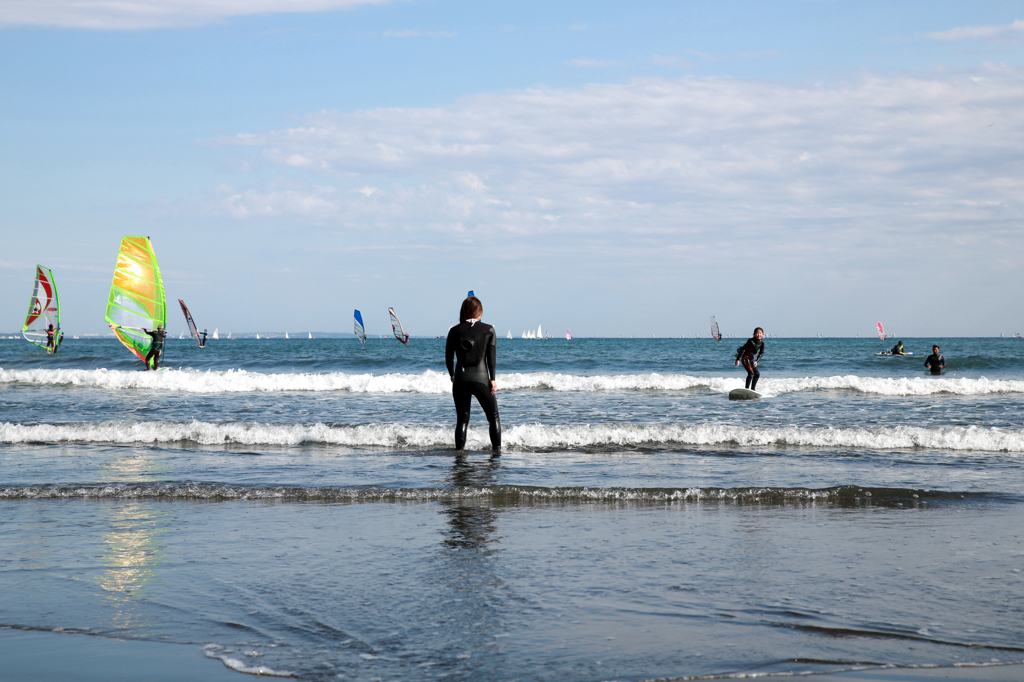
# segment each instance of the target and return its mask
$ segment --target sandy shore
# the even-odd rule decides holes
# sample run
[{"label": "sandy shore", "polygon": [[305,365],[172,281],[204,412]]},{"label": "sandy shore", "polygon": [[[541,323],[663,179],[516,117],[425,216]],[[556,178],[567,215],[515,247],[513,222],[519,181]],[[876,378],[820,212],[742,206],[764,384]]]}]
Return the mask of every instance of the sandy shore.
[{"label": "sandy shore", "polygon": [[951,682],[1019,682],[1024,679],[1024,665],[1019,664],[1007,665],[992,665],[943,668],[895,668],[845,672],[827,675],[810,675],[797,678],[803,682],[935,682],[941,680]]}]

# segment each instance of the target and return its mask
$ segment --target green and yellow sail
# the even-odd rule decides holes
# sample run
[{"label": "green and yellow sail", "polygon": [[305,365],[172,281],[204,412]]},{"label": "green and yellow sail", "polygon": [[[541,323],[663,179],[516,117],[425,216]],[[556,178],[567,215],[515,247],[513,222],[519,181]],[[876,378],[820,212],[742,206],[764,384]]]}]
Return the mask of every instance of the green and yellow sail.
[{"label": "green and yellow sail", "polygon": [[105,318],[122,344],[145,363],[153,340],[142,329],[154,330],[158,325],[166,326],[166,302],[161,273],[150,240],[146,237],[127,236],[122,239],[108,300]]}]

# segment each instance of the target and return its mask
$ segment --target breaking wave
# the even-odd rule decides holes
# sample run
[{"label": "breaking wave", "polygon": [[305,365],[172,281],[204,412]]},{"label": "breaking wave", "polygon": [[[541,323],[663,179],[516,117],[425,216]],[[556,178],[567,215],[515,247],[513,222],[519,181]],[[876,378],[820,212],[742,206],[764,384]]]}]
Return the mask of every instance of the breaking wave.
[{"label": "breaking wave", "polygon": [[[178,370],[174,369],[158,372],[94,369],[45,369],[7,370],[0,368],[0,382],[50,386],[74,386],[109,389],[147,389],[188,393],[221,393],[299,391],[322,392],[444,394],[451,390],[447,373],[428,370],[418,374],[290,373],[264,373],[241,370],[216,371]],[[758,386],[766,396],[773,396],[793,392],[820,390],[845,390],[885,396],[908,396],[946,394],[970,396],[1024,392],[1024,381],[934,377],[883,378],[848,375],[844,376],[793,378],[763,378]],[[562,392],[670,391],[700,391],[724,393],[743,385],[743,377],[708,377],[659,373],[587,376],[546,372],[498,374],[498,385],[502,391],[543,390]]]},{"label": "breaking wave", "polygon": [[[503,444],[506,449],[536,450],[658,446],[799,447],[882,450],[920,449],[953,451],[1024,452],[1024,431],[976,427],[868,427],[846,428],[764,427],[711,424],[693,425],[556,425],[526,424],[507,427],[503,432]],[[325,423],[284,425],[249,422],[234,423],[109,421],[28,425],[0,423],[0,443],[83,443],[284,446],[315,444],[339,446],[423,449],[451,447],[453,427],[390,424],[330,425]],[[468,447],[479,450],[489,446],[486,428],[471,428]]]}]

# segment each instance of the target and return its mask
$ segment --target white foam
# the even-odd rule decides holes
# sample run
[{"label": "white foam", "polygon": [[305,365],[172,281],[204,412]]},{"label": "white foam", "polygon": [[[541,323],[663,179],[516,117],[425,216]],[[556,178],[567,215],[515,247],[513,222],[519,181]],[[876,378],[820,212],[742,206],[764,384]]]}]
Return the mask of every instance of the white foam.
[{"label": "white foam", "polygon": [[[691,425],[556,425],[526,424],[505,428],[502,443],[507,448],[543,449],[633,446],[664,444],[690,446],[765,447],[805,447],[847,449],[894,450],[918,448],[953,451],[1024,452],[1024,432],[1018,430],[972,427],[913,427],[909,426],[856,428],[755,427],[713,424]],[[386,424],[331,426],[320,423],[309,425],[281,425],[256,423],[160,422],[122,422],[24,425],[0,422],[0,443],[77,443],[243,445],[289,446],[315,444],[357,447],[422,448],[451,447],[453,427]],[[468,447],[480,450],[489,444],[486,428],[471,428]]]},{"label": "white foam", "polygon": [[277,671],[265,666],[250,666],[238,659],[230,657],[222,653],[224,647],[214,644],[208,644],[201,649],[207,657],[221,660],[228,668],[242,673],[259,676],[284,677],[294,677],[295,673],[287,671]]},{"label": "white foam", "polygon": [[[7,370],[0,368],[0,383],[19,383],[50,386],[78,386],[118,390],[139,389],[193,393],[271,392],[282,391],[443,394],[450,392],[451,386],[447,373],[430,370],[417,374],[288,373],[264,373],[241,370],[216,371],[174,370],[155,372],[115,370],[51,369]],[[934,377],[891,378],[850,376],[790,378],[763,378],[759,384],[760,391],[768,396],[811,390],[850,390],[868,394],[892,396],[932,395],[936,394],[979,395],[1007,393],[1024,393],[1024,381]],[[668,391],[697,390],[724,393],[743,385],[743,377],[704,377],[681,374],[662,374],[658,373],[586,376],[545,372],[498,374],[498,387],[502,391],[545,390],[565,392]]]}]

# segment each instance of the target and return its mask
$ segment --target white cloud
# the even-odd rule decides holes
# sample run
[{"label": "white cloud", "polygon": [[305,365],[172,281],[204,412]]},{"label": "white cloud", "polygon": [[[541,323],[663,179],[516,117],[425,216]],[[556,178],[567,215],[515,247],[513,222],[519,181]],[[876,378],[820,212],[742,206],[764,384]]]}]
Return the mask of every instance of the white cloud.
[{"label": "white cloud", "polygon": [[[312,115],[304,126],[220,140],[220,144],[254,148],[265,163],[287,165],[292,157],[306,160],[309,187],[253,188],[222,194],[221,206],[237,217],[296,215],[355,229],[369,227],[498,237],[530,235],[556,239],[615,240],[615,254],[659,261],[683,245],[692,258],[729,257],[738,244],[780,261],[826,252],[837,258],[907,249],[922,255],[967,230],[989,245],[1004,239],[1001,254],[1024,257],[1024,244],[1019,227],[1024,214],[1024,71],[1003,69],[963,75],[897,76],[865,75],[851,82],[823,85],[713,78],[647,79],[574,88],[538,88],[475,96],[438,108],[396,108]],[[382,187],[384,192],[358,193],[365,186]]]},{"label": "white cloud", "polygon": [[946,31],[930,33],[929,37],[936,40],[945,41],[976,40],[986,40],[1000,42],[1024,42],[1024,20],[1016,19],[1009,25],[957,27]]},{"label": "white cloud", "polygon": [[369,4],[386,4],[391,0],[0,0],[0,25],[33,25],[105,30],[126,30],[203,25],[234,16],[276,13],[301,13],[346,10]]}]

